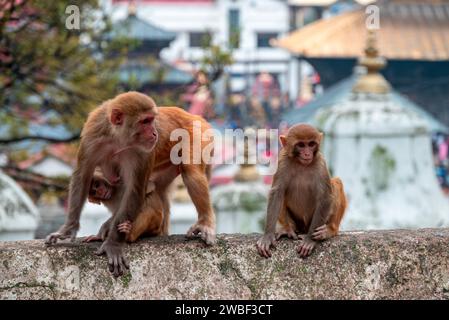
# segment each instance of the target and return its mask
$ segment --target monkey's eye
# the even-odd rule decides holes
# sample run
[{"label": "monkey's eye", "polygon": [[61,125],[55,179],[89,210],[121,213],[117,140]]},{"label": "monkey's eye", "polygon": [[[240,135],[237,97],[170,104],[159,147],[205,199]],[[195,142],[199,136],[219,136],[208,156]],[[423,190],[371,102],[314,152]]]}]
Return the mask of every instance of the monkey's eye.
[{"label": "monkey's eye", "polygon": [[316,142],[312,141],[313,142],[309,142],[308,146],[311,147],[315,147],[316,146]]},{"label": "monkey's eye", "polygon": [[141,121],[142,124],[151,124],[153,122],[154,118],[148,117]]},{"label": "monkey's eye", "polygon": [[301,142],[299,142],[298,145],[300,148],[304,148],[305,147],[305,143]]},{"label": "monkey's eye", "polygon": [[94,189],[98,189],[100,186],[100,185],[99,181],[95,181],[93,185]]}]

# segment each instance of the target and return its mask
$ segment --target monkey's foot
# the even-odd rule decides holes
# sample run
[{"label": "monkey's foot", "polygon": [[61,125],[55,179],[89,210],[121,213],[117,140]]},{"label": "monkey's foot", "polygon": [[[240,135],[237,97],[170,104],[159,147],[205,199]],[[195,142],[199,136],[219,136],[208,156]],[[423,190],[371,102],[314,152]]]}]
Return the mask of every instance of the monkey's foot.
[{"label": "monkey's foot", "polygon": [[64,225],[58,230],[59,231],[50,234],[46,237],[45,242],[46,245],[56,244],[58,240],[63,240],[69,238],[70,238],[72,242],[74,241],[77,233],[78,228],[76,227],[68,227]]},{"label": "monkey's foot", "polygon": [[330,238],[330,234],[329,232],[326,224],[325,224],[321,226],[317,228],[316,228],[312,234],[312,239],[315,240],[324,240]]},{"label": "monkey's foot", "polygon": [[298,237],[294,230],[292,229],[283,229],[276,233],[276,240],[278,240],[282,237],[284,237],[284,236],[297,241]]},{"label": "monkey's foot", "polygon": [[199,235],[202,240],[208,245],[212,245],[215,244],[216,238],[215,232],[214,228],[197,222],[188,230],[186,236],[190,239],[197,237]]},{"label": "monkey's foot", "polygon": [[106,240],[95,254],[100,255],[106,254],[108,259],[109,271],[116,277],[123,275],[126,270],[129,269],[129,264],[123,254],[123,244],[118,242]]},{"label": "monkey's foot", "polygon": [[104,241],[104,239],[100,236],[96,235],[93,235],[86,237],[82,242],[86,243],[100,241]]},{"label": "monkey's foot", "polygon": [[299,253],[300,257],[304,258],[310,255],[316,245],[316,242],[310,238],[308,237],[304,237],[300,244],[299,244],[297,248],[297,252]]},{"label": "monkey's foot", "polygon": [[131,232],[132,225],[131,221],[127,220],[122,223],[118,225],[118,231],[123,233],[128,234]]},{"label": "monkey's foot", "polygon": [[271,252],[270,248],[275,246],[276,242],[276,238],[275,234],[265,234],[258,240],[256,246],[258,251],[261,256],[267,258],[271,257]]}]

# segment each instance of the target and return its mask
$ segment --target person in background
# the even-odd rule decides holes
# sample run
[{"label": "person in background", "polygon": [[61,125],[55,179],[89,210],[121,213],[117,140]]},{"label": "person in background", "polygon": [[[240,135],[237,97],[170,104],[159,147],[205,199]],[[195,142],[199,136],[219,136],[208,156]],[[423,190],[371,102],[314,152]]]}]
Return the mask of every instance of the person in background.
[{"label": "person in background", "polygon": [[201,70],[196,73],[195,78],[195,82],[187,88],[187,92],[181,96],[181,100],[185,102],[188,106],[188,112],[195,115],[200,115],[206,119],[210,119],[214,117],[214,113],[213,106],[214,101],[209,82],[207,75],[204,71]]},{"label": "person in background", "polygon": [[261,72],[256,78],[254,84],[252,88],[252,98],[258,101],[252,104],[255,108],[261,106],[265,115],[265,124],[269,127],[275,127],[272,122],[273,118],[273,100],[279,101],[281,96],[279,86],[276,80],[270,73],[266,72]]}]

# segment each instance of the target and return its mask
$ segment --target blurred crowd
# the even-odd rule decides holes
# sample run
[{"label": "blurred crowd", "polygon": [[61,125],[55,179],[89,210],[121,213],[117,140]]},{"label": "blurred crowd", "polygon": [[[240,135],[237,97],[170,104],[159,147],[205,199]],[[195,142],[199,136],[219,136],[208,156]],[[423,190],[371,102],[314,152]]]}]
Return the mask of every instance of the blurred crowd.
[{"label": "blurred crowd", "polygon": [[202,71],[198,71],[195,76],[195,80],[186,90],[181,99],[185,107],[190,113],[202,116],[208,120],[214,120],[222,116],[224,121],[223,126],[230,128],[243,128],[249,126],[260,128],[278,128],[281,122],[281,114],[289,105],[289,98],[286,94],[282,94],[277,79],[269,73],[263,72],[256,77],[254,82],[247,92],[235,93],[230,93],[227,97],[223,115],[217,115],[214,109],[215,101],[214,94],[207,74]]},{"label": "blurred crowd", "polygon": [[441,186],[447,195],[449,193],[449,151],[448,153],[449,147],[449,135],[441,133],[436,133],[432,135],[432,146],[437,177]]}]

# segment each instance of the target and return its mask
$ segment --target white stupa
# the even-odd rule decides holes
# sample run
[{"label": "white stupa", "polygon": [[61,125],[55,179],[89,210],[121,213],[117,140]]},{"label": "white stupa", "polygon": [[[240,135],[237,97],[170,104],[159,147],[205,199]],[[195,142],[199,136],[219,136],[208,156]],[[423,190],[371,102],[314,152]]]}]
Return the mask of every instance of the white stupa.
[{"label": "white stupa", "polygon": [[366,74],[361,76],[355,84],[349,98],[331,107],[316,112],[311,122],[325,133],[323,150],[332,175],[342,179],[349,202],[348,209],[342,225],[342,229],[370,229],[415,228],[449,226],[449,199],[444,196],[435,176],[428,121],[424,119],[420,113],[410,108],[406,108],[392,99],[390,85],[378,71],[385,66],[385,60],[379,57],[375,44],[374,33],[370,31],[364,57],[358,63],[367,69]]},{"label": "white stupa", "polygon": [[12,240],[23,240],[34,239],[34,234],[38,225],[39,213],[36,207],[30,198],[16,182],[0,170],[0,241]]}]

